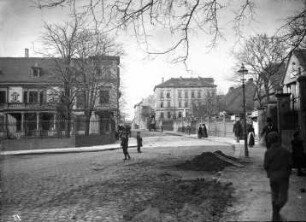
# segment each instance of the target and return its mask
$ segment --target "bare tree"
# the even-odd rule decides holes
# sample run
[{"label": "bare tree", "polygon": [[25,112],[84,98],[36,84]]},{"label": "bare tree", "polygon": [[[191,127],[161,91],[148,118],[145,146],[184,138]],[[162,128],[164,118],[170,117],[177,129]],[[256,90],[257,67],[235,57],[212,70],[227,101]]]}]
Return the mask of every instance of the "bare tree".
[{"label": "bare tree", "polygon": [[[81,20],[76,16],[72,22],[61,25],[50,25],[46,24],[46,31],[42,37],[43,43],[45,47],[45,52],[50,57],[54,58],[55,63],[55,70],[54,74],[58,76],[58,81],[62,83],[64,89],[61,93],[60,106],[66,121],[67,119],[66,135],[69,135],[71,126],[70,123],[73,106],[76,102],[76,97],[78,97],[78,104],[81,105],[85,115],[85,134],[89,135],[90,121],[92,113],[103,96],[111,97],[113,95],[101,95],[103,89],[114,89],[119,85],[117,73],[117,65],[110,59],[109,55],[118,56],[123,54],[122,48],[106,35],[98,30],[92,31],[85,28]],[[117,107],[107,107],[115,109]],[[112,94],[118,94],[117,91]]]},{"label": "bare tree", "polygon": [[273,81],[271,81],[273,78],[280,70],[283,66],[284,61],[288,47],[282,42],[280,38],[276,37],[269,37],[265,34],[255,35],[256,36],[251,37],[245,41],[239,51],[235,53],[236,59],[245,64],[248,68],[249,74],[253,79],[254,84],[256,85],[254,99],[256,95],[259,105],[260,106],[264,105],[264,97],[269,104],[270,99],[270,91],[272,87]]},{"label": "bare tree", "polygon": [[[175,61],[181,61],[185,62],[188,58],[190,45],[190,37],[193,32],[197,33],[201,32],[211,36],[208,46],[212,47],[216,44],[218,39],[225,37],[221,31],[223,27],[222,19],[225,14],[230,17],[234,25],[236,31],[239,32],[241,26],[248,18],[252,17],[254,5],[252,0],[237,1],[223,0],[194,0],[192,1],[180,0],[89,0],[79,2],[75,0],[36,0],[36,5],[40,8],[50,8],[58,6],[68,6],[76,10],[84,15],[90,16],[90,20],[94,21],[95,27],[106,27],[110,30],[116,30],[121,29],[128,30],[132,30],[140,43],[145,43],[147,52],[151,54],[165,54],[171,52],[178,52]],[[169,47],[163,50],[154,50],[149,43],[150,35],[153,35],[157,28],[161,28],[168,33],[173,41]]]},{"label": "bare tree", "polygon": [[198,101],[194,100],[191,105],[192,105],[192,112],[194,116],[199,118],[202,117],[210,117],[216,114],[217,114],[218,110],[218,103],[217,105],[218,99],[217,101],[218,96],[216,95],[215,91],[207,91],[207,93],[204,99],[200,101]]},{"label": "bare tree", "polygon": [[68,138],[70,135],[71,125],[71,121],[72,109],[75,97],[75,93],[73,89],[73,86],[76,82],[75,76],[72,67],[72,61],[76,54],[77,32],[80,25],[79,21],[76,19],[71,23],[66,23],[62,26],[45,24],[45,30],[41,37],[41,41],[43,45],[42,54],[50,58],[53,58],[54,66],[51,73],[54,74],[50,76],[50,80],[56,78],[62,86],[61,88],[56,88],[53,93],[57,93],[60,100],[57,104],[57,108],[60,114],[62,115],[58,117],[65,120],[65,134]]},{"label": "bare tree", "polygon": [[[301,8],[301,11],[296,13],[296,14],[285,19],[285,24],[279,28],[278,33],[281,37],[281,40],[287,44],[289,44],[291,48],[290,52],[293,52],[296,49],[300,47],[301,48],[306,48],[306,38],[305,40],[306,34],[306,2],[304,2],[304,7]],[[290,53],[287,55],[289,56]]]}]

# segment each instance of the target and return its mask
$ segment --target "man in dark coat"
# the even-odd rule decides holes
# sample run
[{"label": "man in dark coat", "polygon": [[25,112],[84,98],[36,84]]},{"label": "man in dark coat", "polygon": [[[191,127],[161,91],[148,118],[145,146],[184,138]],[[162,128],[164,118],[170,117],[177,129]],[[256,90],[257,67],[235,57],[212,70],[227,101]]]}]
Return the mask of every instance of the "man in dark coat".
[{"label": "man in dark coat", "polygon": [[278,132],[278,130],[276,126],[274,126],[274,125],[271,118],[268,117],[267,120],[267,124],[263,129],[261,133],[261,137],[265,136],[265,138],[266,148],[269,149],[271,145],[268,140],[267,137],[268,139],[268,134],[271,132]]},{"label": "man in dark coat", "polygon": [[125,159],[124,157],[124,160],[131,159],[131,158],[128,152],[128,134],[125,132],[124,132],[121,137],[121,145]]},{"label": "man in dark coat", "polygon": [[142,137],[140,136],[140,132],[137,132],[137,137],[136,135],[137,143],[137,149],[138,153],[142,153],[141,152],[140,148],[143,146],[142,143]]},{"label": "man in dark coat", "polygon": [[293,163],[294,167],[296,167],[298,171],[297,174],[299,176],[305,176],[304,172],[303,174],[302,172],[303,162],[305,157],[303,145],[303,141],[300,136],[300,133],[297,131],[298,132],[294,133],[294,137],[292,141],[291,140],[292,150],[292,155]]},{"label": "man in dark coat", "polygon": [[272,217],[272,221],[278,221],[281,219],[279,213],[281,209],[286,203],[288,199],[289,178],[291,171],[292,164],[291,157],[290,153],[288,149],[282,147],[279,142],[279,137],[277,132],[270,132],[267,137],[268,140],[271,145],[269,149],[265,152],[264,161],[264,168],[270,181],[271,192],[272,196],[272,206],[273,212]]},{"label": "man in dark coat", "polygon": [[236,140],[239,144],[240,140],[240,139],[243,133],[243,130],[241,122],[239,120],[237,121],[236,122],[233,127],[233,131],[235,135]]}]

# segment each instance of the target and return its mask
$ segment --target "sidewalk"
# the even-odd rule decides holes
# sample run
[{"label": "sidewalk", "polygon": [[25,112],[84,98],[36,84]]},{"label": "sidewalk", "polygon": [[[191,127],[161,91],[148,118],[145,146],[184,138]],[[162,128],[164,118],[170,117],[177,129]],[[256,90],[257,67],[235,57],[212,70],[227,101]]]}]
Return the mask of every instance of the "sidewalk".
[{"label": "sidewalk", "polygon": [[[222,172],[221,181],[231,181],[236,190],[235,197],[237,201],[233,206],[229,208],[227,214],[224,219],[227,221],[270,221],[272,214],[271,197],[269,181],[263,168],[263,161],[266,148],[257,144],[252,148],[248,148],[249,152],[249,158],[244,157],[244,145],[242,140],[240,143],[235,143],[235,155],[239,156],[239,159],[245,162],[245,167],[237,169],[226,169]],[[306,212],[305,208],[306,204],[306,195],[305,191],[306,187],[306,177],[297,177],[295,169],[293,171],[290,178],[289,193],[289,199],[287,203],[281,211],[281,214],[284,221],[306,221]]]}]

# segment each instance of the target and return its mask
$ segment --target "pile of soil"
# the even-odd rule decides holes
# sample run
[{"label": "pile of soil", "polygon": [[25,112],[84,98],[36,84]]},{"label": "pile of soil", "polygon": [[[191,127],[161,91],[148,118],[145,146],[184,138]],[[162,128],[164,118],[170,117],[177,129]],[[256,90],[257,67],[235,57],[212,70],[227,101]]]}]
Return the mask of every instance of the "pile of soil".
[{"label": "pile of soil", "polygon": [[[191,161],[187,161],[182,164],[176,166],[178,167],[178,168],[187,170],[202,171],[207,171],[212,172],[224,170],[223,169],[228,166],[231,166],[231,164],[217,157],[214,153],[210,152],[203,152],[202,154],[197,156],[193,159]],[[234,160],[237,158],[231,157],[226,155],[220,151],[218,151],[214,152],[225,157],[232,160]]]}]

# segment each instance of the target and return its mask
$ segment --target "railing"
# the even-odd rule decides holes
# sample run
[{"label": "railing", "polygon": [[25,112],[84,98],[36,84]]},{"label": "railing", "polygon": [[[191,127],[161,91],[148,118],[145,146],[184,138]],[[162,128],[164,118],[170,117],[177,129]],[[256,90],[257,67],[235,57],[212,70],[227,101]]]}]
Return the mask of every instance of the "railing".
[{"label": "railing", "polygon": [[[7,123],[3,122],[0,123],[0,138],[8,139],[33,138],[56,137],[61,138],[66,136],[79,135],[84,135],[85,133],[86,124],[85,120],[65,121],[67,120],[58,120],[54,122],[53,120],[48,121],[44,120],[40,120],[39,124],[35,121],[24,121],[22,125],[19,121],[15,122],[11,122]],[[92,120],[89,124],[89,135],[99,135],[108,134],[114,131],[114,127],[110,126],[110,121],[106,120]]]},{"label": "railing", "polygon": [[56,108],[54,106],[47,103],[7,103],[3,104],[0,104],[0,108],[3,109],[8,109],[6,110],[13,109],[44,109],[48,108],[48,109],[52,108]]}]

